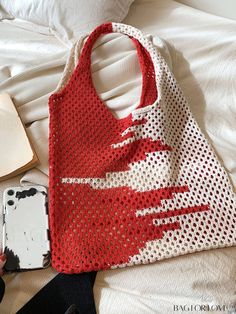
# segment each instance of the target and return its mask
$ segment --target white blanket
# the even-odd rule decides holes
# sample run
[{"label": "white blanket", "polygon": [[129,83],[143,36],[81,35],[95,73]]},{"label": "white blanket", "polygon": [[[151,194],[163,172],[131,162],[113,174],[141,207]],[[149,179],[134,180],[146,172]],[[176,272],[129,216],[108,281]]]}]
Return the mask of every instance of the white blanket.
[{"label": "white blanket", "polygon": [[[227,170],[232,180],[236,186],[236,131],[235,76],[236,22],[204,13],[168,0],[148,1],[136,0],[132,6],[125,22],[139,28],[145,32],[164,38],[168,44],[169,51],[158,38],[154,37],[154,42],[161,48],[185,94],[195,117],[201,128],[211,142]],[[94,289],[96,304],[99,313],[109,314],[122,313],[173,313],[174,305],[185,305],[208,304],[213,305],[236,304],[235,286],[236,248],[229,248],[203,252],[176,258],[153,264],[120,270],[104,271],[98,273]],[[5,90],[13,97],[22,119],[28,127],[28,131],[41,162],[37,169],[30,171],[21,178],[21,183],[35,183],[47,185],[48,165],[47,143],[48,135],[48,114],[47,101],[48,97],[58,84],[70,49],[50,35],[47,29],[18,21],[0,22],[0,90]],[[140,73],[134,48],[131,43],[120,36],[110,35],[96,43],[92,58],[93,78],[98,91],[109,106],[114,110],[118,108],[121,99],[138,99],[140,94]],[[7,286],[4,299],[0,306],[0,313],[5,314],[14,313],[49,280],[56,274],[52,269],[3,276]],[[18,184],[20,177],[5,182],[0,185],[1,191],[5,187]],[[124,71],[127,67],[129,70],[124,77]],[[117,113],[122,115],[122,109]]]}]

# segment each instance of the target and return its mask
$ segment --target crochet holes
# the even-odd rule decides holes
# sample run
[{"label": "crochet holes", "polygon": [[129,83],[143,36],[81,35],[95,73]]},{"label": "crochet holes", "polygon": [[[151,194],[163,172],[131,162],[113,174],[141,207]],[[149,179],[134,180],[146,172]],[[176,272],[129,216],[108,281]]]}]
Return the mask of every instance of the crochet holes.
[{"label": "crochet holes", "polygon": [[[50,215],[52,258],[53,266],[59,271],[70,273],[102,269],[106,269],[153,262],[157,260],[206,249],[233,245],[236,241],[235,228],[236,217],[235,210],[235,197],[226,174],[193,118],[186,102],[173,76],[168,69],[165,62],[147,38],[143,37],[139,31],[121,24],[105,24],[90,35],[83,49],[78,66],[71,76],[68,83],[61,92],[50,98]],[[90,58],[91,48],[96,39],[103,33],[110,31],[115,31],[127,34],[135,43],[144,80],[139,109],[134,110],[127,118],[119,120],[112,115],[97,96],[90,79]],[[160,102],[154,104],[157,96]]]}]

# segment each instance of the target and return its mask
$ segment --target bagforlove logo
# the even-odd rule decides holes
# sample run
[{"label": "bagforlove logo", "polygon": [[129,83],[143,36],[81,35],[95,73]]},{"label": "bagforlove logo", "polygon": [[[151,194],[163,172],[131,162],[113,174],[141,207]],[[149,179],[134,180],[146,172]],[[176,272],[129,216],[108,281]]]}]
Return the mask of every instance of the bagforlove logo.
[{"label": "bagforlove logo", "polygon": [[205,305],[201,304],[188,305],[180,304],[174,304],[173,307],[174,312],[179,313],[177,312],[184,313],[182,312],[191,313],[212,312],[214,313],[219,312],[230,314],[236,314],[236,304],[227,305],[221,304],[216,304],[208,305],[210,304]]}]

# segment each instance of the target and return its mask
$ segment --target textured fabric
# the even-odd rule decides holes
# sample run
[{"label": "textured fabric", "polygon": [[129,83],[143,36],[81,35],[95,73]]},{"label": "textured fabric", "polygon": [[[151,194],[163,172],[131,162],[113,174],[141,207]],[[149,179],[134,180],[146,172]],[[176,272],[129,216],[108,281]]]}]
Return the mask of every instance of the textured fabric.
[{"label": "textured fabric", "polygon": [[[149,263],[166,258],[207,249],[234,245],[236,241],[235,227],[235,196],[226,173],[195,122],[189,110],[188,105],[165,61],[156,51],[151,41],[146,38],[136,29],[123,24],[109,23],[100,26],[93,31],[85,43],[77,66],[67,83],[49,98],[50,118],[50,138],[49,142],[50,156],[50,223],[52,258],[52,267],[61,272],[70,273],[113,268]],[[142,92],[139,105],[126,117],[118,119],[112,114],[98,96],[92,82],[90,69],[92,48],[99,35],[113,31],[125,33],[133,39],[137,47],[143,78]]]},{"label": "textured fabric", "polygon": [[96,275],[96,273],[86,273],[78,275],[73,275],[59,274],[53,279],[36,294],[24,307],[17,312],[17,314],[58,314],[71,313],[88,314],[96,314],[93,295],[93,287]]}]

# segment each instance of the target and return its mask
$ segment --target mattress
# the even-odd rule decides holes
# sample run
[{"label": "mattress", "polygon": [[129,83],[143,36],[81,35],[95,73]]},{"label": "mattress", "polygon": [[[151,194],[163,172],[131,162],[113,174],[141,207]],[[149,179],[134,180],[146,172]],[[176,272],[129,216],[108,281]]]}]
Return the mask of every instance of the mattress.
[{"label": "mattress", "polygon": [[[236,186],[236,113],[235,76],[236,22],[205,13],[170,0],[135,0],[124,22],[140,29],[151,36],[154,42],[166,59],[188,101],[192,112],[200,127],[212,145],[228,173],[234,187]],[[185,312],[193,305],[228,306],[228,311],[236,311],[236,248],[232,247],[191,254],[148,265],[119,270],[103,271],[97,274],[94,291],[97,312],[102,314],[151,313],[173,313],[181,305],[186,307],[178,312]],[[39,166],[23,175],[1,183],[0,191],[9,186],[34,183],[48,185],[48,112],[47,101],[49,96],[58,85],[69,53],[69,47],[53,37],[47,29],[18,20],[8,21],[3,20],[0,24],[0,91],[7,91],[13,98],[40,160]],[[5,275],[6,292],[0,307],[0,314],[14,313],[23,305],[46,283],[57,273],[49,267],[48,269],[15,274]],[[94,50],[92,63],[93,79],[98,83],[97,87],[104,100],[116,99],[118,104],[121,90],[127,99],[131,94],[127,87],[117,91],[116,86],[108,90],[108,74],[119,69],[112,58],[102,61],[111,40],[115,45],[124,39],[108,37],[102,41],[98,42]],[[133,76],[132,96],[139,93],[140,72],[135,62],[128,74]],[[120,60],[125,57],[127,51],[132,54],[133,49],[127,42],[122,46],[126,49],[119,56]]]}]

